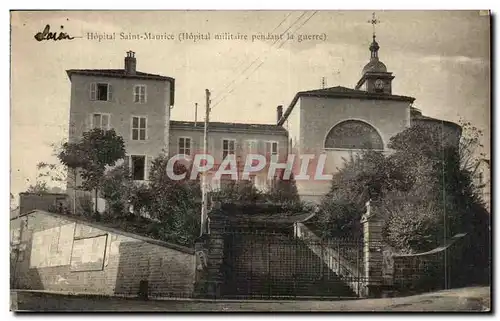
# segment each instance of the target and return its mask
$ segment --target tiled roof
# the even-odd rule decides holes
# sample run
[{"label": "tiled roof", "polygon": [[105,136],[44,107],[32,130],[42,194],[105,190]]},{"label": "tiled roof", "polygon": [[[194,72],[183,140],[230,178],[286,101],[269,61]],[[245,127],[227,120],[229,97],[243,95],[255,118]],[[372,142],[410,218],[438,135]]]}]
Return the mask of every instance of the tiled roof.
[{"label": "tiled roof", "polygon": [[126,73],[125,69],[71,69],[66,71],[69,78],[74,74],[90,76],[96,76],[116,78],[144,79],[166,81],[170,82],[170,106],[173,106],[175,102],[175,79],[170,77],[154,74],[147,73],[136,71],[134,74]]},{"label": "tiled roof", "polygon": [[[276,125],[272,124],[255,124],[247,123],[213,122],[209,122],[209,130],[240,131],[260,131],[280,133],[286,134],[287,133],[286,129],[281,126]],[[189,121],[180,121],[170,120],[170,127],[173,129],[179,128],[188,129],[199,130],[203,130],[205,124],[201,121],[196,123]]]},{"label": "tiled roof", "polygon": [[161,80],[174,81],[174,79],[170,77],[154,74],[146,73],[138,71],[133,74],[126,73],[124,69],[71,69],[66,71],[70,79],[72,74],[77,74],[98,76],[111,77],[116,77],[133,78],[144,79]]},{"label": "tiled roof", "polygon": [[414,120],[418,121],[420,120],[424,121],[441,122],[445,124],[459,128],[461,131],[461,126],[453,122],[445,120],[434,118],[422,115],[423,114],[415,114],[411,115],[411,117],[412,122]]},{"label": "tiled roof", "polygon": [[300,97],[327,97],[344,98],[367,99],[390,100],[413,102],[415,100],[413,97],[394,95],[383,93],[375,93],[359,90],[349,88],[341,86],[327,88],[311,90],[307,91],[302,91],[297,93],[278,124],[282,124],[288,116],[292,110],[296,103]]},{"label": "tiled roof", "polygon": [[405,96],[394,95],[383,93],[376,93],[353,89],[341,86],[337,86],[335,87],[331,87],[329,88],[312,90],[299,92],[298,95],[307,96],[322,96],[343,97],[343,96],[355,98],[385,99],[389,100],[412,101],[416,100],[414,98]]}]

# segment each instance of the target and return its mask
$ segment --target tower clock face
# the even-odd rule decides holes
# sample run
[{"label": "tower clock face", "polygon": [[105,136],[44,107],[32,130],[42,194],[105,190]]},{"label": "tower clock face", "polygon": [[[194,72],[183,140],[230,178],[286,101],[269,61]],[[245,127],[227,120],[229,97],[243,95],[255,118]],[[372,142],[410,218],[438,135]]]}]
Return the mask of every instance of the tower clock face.
[{"label": "tower clock face", "polygon": [[385,85],[383,80],[379,79],[378,78],[375,82],[375,88],[379,90],[381,90],[384,88],[384,84]]}]

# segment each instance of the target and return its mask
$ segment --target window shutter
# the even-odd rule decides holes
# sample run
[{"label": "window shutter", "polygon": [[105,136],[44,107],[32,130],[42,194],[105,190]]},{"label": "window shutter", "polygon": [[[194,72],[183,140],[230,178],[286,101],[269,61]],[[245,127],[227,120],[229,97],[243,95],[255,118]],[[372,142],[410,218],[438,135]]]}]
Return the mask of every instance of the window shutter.
[{"label": "window shutter", "polygon": [[188,155],[191,155],[192,153],[192,145],[191,138],[186,138],[185,141],[185,148],[187,149],[186,151]]},{"label": "window shutter", "polygon": [[143,92],[144,96],[144,103],[148,102],[147,101],[147,86],[144,86],[143,88],[144,94]]},{"label": "window shutter", "polygon": [[113,88],[111,84],[108,84],[108,95],[107,99],[108,101],[112,101],[113,97]]},{"label": "window shutter", "polygon": [[90,86],[90,100],[96,100],[97,98],[97,84],[95,83],[91,83]]},{"label": "window shutter", "polygon": [[110,128],[110,115],[104,114],[100,117],[102,117],[102,122],[101,120],[102,128],[102,129],[107,130]]},{"label": "window shutter", "polygon": [[124,166],[130,171],[131,171],[130,164],[131,164],[130,160],[130,156],[129,155],[125,155],[124,160]]},{"label": "window shutter", "polygon": [[134,86],[133,95],[133,100],[136,104],[139,100],[139,88],[138,86]]},{"label": "window shutter", "polygon": [[149,178],[150,172],[154,158],[153,156],[147,156],[146,158],[146,162],[145,169],[146,167],[145,174],[145,180],[149,181]]}]

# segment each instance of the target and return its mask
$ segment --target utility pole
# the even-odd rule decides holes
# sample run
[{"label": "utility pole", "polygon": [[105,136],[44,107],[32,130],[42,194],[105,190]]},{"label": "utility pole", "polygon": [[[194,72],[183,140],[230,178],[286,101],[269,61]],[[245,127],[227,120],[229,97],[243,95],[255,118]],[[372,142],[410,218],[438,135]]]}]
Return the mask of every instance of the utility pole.
[{"label": "utility pole", "polygon": [[195,118],[194,125],[196,128],[197,124],[197,117],[198,103],[195,103]]},{"label": "utility pole", "polygon": [[[207,231],[206,224],[207,226],[208,210],[208,206],[207,183],[207,174],[205,170],[202,174],[202,204],[201,221],[200,236]],[[206,156],[208,149],[208,131],[210,108],[210,91],[206,88],[206,111],[204,127],[204,153]]]}]

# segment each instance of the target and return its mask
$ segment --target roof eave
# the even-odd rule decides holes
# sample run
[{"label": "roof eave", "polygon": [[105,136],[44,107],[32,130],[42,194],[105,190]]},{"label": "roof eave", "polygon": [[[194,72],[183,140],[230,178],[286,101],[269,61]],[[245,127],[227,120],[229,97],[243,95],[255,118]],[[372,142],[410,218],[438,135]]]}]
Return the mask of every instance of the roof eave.
[{"label": "roof eave", "polygon": [[[138,75],[137,74],[132,77],[138,79],[143,79],[169,82],[171,84],[170,89],[170,100],[169,105],[174,107],[175,101],[175,78],[164,76],[158,75],[154,76]],[[97,72],[85,71],[70,69],[65,71],[66,72],[70,81],[73,74],[77,74],[85,76],[96,76],[112,78],[130,78],[130,76],[122,75],[107,75],[101,74]]]},{"label": "roof eave", "polygon": [[451,121],[434,118],[425,116],[423,117],[411,117],[413,118],[412,121],[423,121],[436,122],[445,124],[453,126],[460,130],[460,133],[462,133],[462,126],[461,126],[458,124]]},{"label": "roof eave", "polygon": [[[287,136],[288,132],[283,127],[276,126],[276,129],[268,128],[234,128],[226,127],[228,128],[214,127],[209,127],[209,132],[234,132],[245,133],[250,132],[254,133],[269,134],[270,132],[276,134]],[[176,124],[171,122],[169,127],[173,130],[185,130],[204,131],[204,125],[201,121],[199,126],[186,125],[182,124]]]},{"label": "roof eave", "polygon": [[406,101],[412,103],[415,101],[415,98],[411,97],[404,96],[390,95],[371,93],[363,94],[359,94],[351,92],[341,93],[336,93],[332,92],[328,93],[318,93],[310,92],[304,91],[306,92],[298,92],[283,115],[280,119],[277,124],[281,126],[285,121],[301,96],[308,97],[316,97],[327,98],[334,97],[332,98],[363,99],[391,100],[400,101]]},{"label": "roof eave", "polygon": [[144,79],[164,81],[169,81],[173,83],[175,82],[175,79],[171,77],[159,75],[143,75],[135,74],[131,76],[132,75],[119,74],[113,75],[115,74],[106,74],[98,72],[79,70],[71,69],[66,71],[69,77],[70,75],[70,78],[72,74],[77,74],[87,76],[99,76],[113,78],[131,78],[129,77],[140,79]]}]

